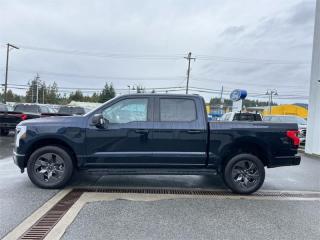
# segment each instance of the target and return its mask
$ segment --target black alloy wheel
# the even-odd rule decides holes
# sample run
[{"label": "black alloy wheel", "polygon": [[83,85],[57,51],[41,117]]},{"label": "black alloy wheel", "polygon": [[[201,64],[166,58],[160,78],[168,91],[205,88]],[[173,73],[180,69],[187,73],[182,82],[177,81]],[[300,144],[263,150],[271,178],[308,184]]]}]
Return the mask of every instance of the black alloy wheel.
[{"label": "black alloy wheel", "polygon": [[41,148],[40,148],[33,152],[30,157],[27,165],[27,169],[30,180],[36,185],[42,188],[59,188],[64,186],[70,179],[72,175],[73,171],[73,163],[71,158],[68,152],[62,148],[55,146],[46,146]]},{"label": "black alloy wheel", "polygon": [[251,154],[239,154],[230,159],[226,165],[224,171],[223,177],[226,184],[233,192],[241,194],[250,194],[258,190],[262,185],[264,181],[265,177],[265,171],[264,166],[261,160],[255,156]]}]

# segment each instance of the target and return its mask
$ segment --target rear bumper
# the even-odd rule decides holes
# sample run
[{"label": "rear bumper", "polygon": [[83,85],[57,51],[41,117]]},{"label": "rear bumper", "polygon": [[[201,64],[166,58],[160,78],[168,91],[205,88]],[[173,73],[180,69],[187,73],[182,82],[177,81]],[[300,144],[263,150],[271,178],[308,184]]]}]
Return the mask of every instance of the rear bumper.
[{"label": "rear bumper", "polygon": [[270,168],[275,167],[288,166],[299,165],[301,161],[301,157],[299,156],[282,156],[280,157],[276,157],[272,160],[268,166]]},{"label": "rear bumper", "polygon": [[25,155],[23,154],[19,154],[14,151],[13,154],[13,160],[16,165],[22,170],[20,171],[23,171],[25,167]]}]

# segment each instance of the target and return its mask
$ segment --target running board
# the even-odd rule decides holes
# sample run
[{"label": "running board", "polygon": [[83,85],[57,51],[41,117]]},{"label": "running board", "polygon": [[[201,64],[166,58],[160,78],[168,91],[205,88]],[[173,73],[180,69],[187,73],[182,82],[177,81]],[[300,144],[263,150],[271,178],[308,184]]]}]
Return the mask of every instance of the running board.
[{"label": "running board", "polygon": [[213,169],[188,169],[182,168],[184,169],[178,168],[92,168],[85,170],[81,170],[90,173],[94,174],[117,175],[217,175],[217,170]]}]

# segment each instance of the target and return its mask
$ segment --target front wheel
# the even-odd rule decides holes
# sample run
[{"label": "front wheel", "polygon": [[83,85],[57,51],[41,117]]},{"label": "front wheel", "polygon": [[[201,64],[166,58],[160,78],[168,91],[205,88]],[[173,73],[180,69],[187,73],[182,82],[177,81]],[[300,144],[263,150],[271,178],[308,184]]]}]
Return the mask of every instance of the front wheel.
[{"label": "front wheel", "polygon": [[224,169],[223,177],[226,184],[234,193],[243,194],[250,194],[258,190],[262,185],[264,181],[265,177],[265,171],[264,166],[261,160],[255,156],[251,154],[239,154],[234,157],[228,161]]},{"label": "front wheel", "polygon": [[51,189],[64,187],[70,179],[72,175],[73,171],[73,163],[71,158],[67,151],[60,147],[54,146],[46,146],[41,148],[40,148],[33,152],[30,157],[27,164],[27,169],[28,175],[30,179],[33,183],[39,187]]}]

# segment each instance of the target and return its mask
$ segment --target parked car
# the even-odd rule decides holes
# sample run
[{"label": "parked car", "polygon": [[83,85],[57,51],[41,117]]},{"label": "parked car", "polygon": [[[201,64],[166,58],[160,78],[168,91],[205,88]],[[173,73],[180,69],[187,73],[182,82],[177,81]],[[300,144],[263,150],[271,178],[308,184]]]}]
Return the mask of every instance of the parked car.
[{"label": "parked car", "polygon": [[26,167],[30,179],[36,185],[42,188],[59,188],[67,184],[71,177],[74,169],[110,174],[171,174],[184,175],[188,174],[209,175],[220,174],[229,188],[235,193],[248,194],[257,191],[262,185],[265,178],[265,167],[275,167],[295,165],[300,165],[300,156],[296,156],[299,143],[297,135],[297,124],[283,123],[251,122],[208,122],[204,99],[197,95],[145,94],[132,94],[120,96],[111,100],[94,110],[82,116],[56,117],[34,119],[21,122],[16,129],[16,137],[14,151],[14,161],[23,173]]},{"label": "parked car", "polygon": [[223,115],[220,120],[223,121],[262,121],[262,118],[260,114],[258,113],[254,113],[244,112],[246,113],[240,112],[228,112]]},{"label": "parked car", "polygon": [[303,144],[304,146],[306,139],[306,135],[307,121],[304,119],[300,117],[292,115],[267,115],[269,116],[264,116],[263,121],[273,122],[288,123],[295,123],[298,125],[298,129],[299,133],[298,135],[300,139],[301,144]]},{"label": "parked car", "polygon": [[21,122],[22,121],[29,119],[37,118],[41,117],[42,114],[49,113],[50,109],[46,106],[37,104],[18,104],[14,106],[13,111],[8,111],[8,107],[4,108],[5,111],[0,111],[0,132],[2,136],[4,136],[8,135],[10,130],[14,130],[17,124]]}]

